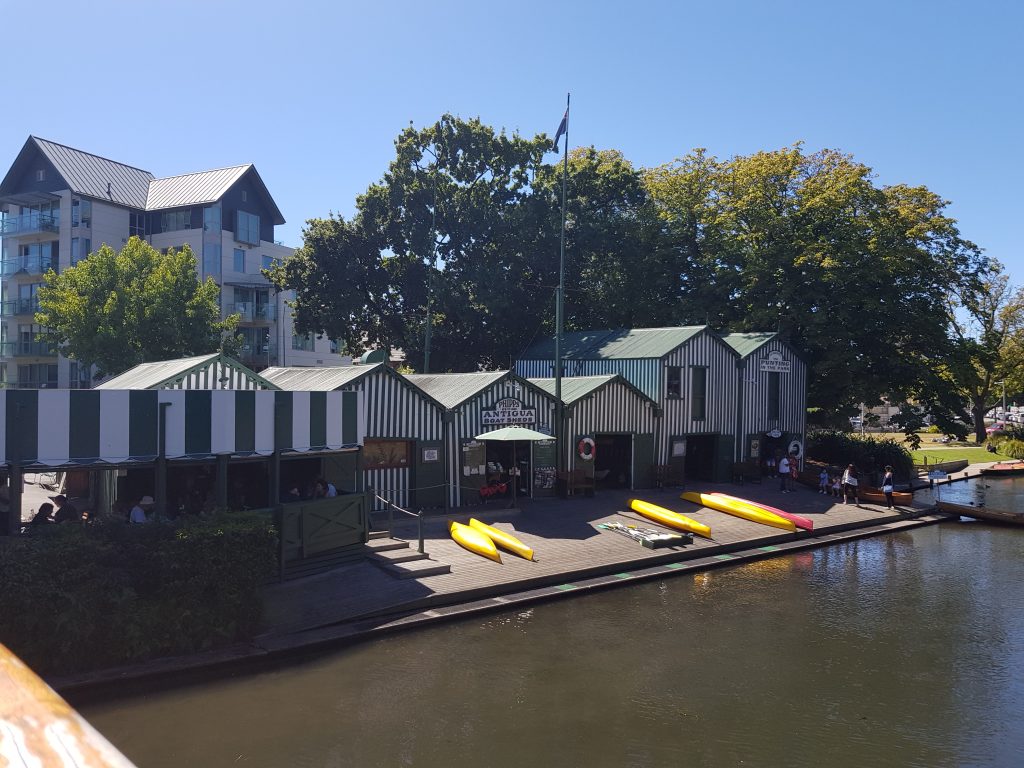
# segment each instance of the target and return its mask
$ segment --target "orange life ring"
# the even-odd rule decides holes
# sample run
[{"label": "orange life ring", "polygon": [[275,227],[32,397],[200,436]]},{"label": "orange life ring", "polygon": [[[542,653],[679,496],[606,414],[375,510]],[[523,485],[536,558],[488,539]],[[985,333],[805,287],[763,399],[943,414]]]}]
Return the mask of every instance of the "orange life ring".
[{"label": "orange life ring", "polygon": [[582,438],[578,444],[578,454],[581,459],[585,461],[590,461],[594,459],[596,450],[595,440],[588,436]]}]

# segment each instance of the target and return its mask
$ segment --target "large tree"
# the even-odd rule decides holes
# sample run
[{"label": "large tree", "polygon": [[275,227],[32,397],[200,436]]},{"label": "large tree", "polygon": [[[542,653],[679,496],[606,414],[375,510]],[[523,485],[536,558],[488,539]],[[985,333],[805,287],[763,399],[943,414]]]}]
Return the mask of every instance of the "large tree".
[{"label": "large tree", "polygon": [[60,273],[49,271],[39,292],[39,309],[35,321],[45,327],[39,339],[62,347],[62,353],[83,363],[97,366],[101,375],[119,373],[139,363],[209,353],[222,348],[223,339],[232,339],[238,316],[220,320],[219,288],[212,279],[199,282],[195,257],[188,246],[163,254],[135,236],[118,253],[107,245]]}]

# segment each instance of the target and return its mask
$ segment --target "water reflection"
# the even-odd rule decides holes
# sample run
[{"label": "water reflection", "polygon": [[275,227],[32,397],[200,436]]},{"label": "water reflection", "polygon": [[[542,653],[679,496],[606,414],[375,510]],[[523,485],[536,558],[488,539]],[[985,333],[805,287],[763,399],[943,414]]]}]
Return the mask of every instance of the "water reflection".
[{"label": "water reflection", "polygon": [[85,716],[141,766],[187,765],[476,766],[749,766],[1016,766],[1024,744],[1017,710],[1024,694],[1024,590],[1024,531],[949,524],[560,601],[375,641],[281,670],[84,708]]},{"label": "water reflection", "polygon": [[1024,476],[998,477],[983,476],[963,481],[956,481],[940,486],[937,493],[933,490],[920,491],[914,494],[917,501],[931,502],[938,498],[944,501],[962,504],[980,504],[996,509],[1008,511],[1024,512]]}]

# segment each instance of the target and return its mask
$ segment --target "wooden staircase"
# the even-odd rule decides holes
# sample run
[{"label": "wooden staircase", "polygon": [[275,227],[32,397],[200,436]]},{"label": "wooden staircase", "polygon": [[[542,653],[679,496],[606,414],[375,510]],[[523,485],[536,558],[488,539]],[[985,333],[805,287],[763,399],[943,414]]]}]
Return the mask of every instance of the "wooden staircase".
[{"label": "wooden staircase", "polygon": [[368,560],[399,579],[419,578],[450,573],[451,569],[450,565],[431,560],[427,554],[421,553],[411,548],[408,542],[392,538],[384,531],[370,531],[370,539],[366,545]]}]

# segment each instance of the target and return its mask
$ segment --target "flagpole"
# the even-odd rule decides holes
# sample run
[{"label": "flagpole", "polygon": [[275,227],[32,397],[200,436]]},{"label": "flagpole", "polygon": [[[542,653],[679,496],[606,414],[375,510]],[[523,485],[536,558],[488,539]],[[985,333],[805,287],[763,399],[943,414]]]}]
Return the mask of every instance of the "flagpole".
[{"label": "flagpole", "polygon": [[556,300],[555,372],[556,422],[556,444],[558,448],[557,471],[563,471],[568,450],[565,442],[563,405],[561,388],[562,370],[562,339],[564,327],[564,292],[565,246],[566,198],[568,167],[568,139],[570,95],[568,92],[565,125],[565,140],[563,161],[562,200],[559,272],[559,279]]}]

